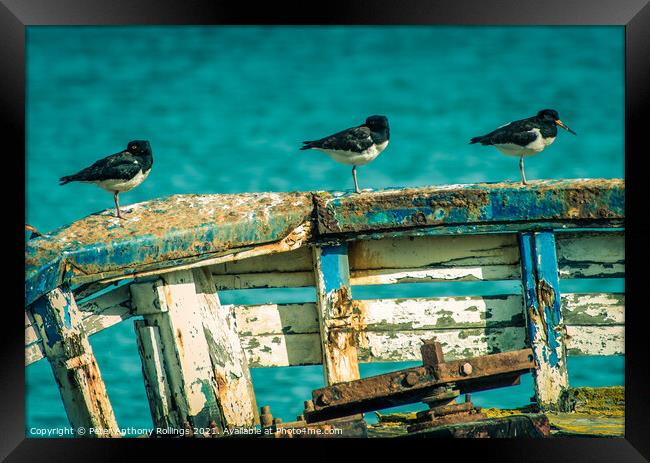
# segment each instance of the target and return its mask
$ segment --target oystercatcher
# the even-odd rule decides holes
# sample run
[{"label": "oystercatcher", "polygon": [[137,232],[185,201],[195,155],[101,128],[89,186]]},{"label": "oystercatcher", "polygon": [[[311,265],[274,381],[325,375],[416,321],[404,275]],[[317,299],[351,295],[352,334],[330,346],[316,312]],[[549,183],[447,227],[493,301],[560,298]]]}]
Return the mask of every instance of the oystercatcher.
[{"label": "oystercatcher", "polygon": [[360,193],[357,181],[356,170],[357,166],[365,165],[373,160],[385,149],[389,142],[389,128],[387,116],[379,115],[368,116],[364,124],[350,128],[318,140],[310,141],[304,141],[301,150],[316,149],[323,151],[336,161],[344,164],[353,165],[352,174],[356,193]]},{"label": "oystercatcher", "polygon": [[60,186],[72,182],[93,183],[102,188],[113,193],[116,209],[117,217],[124,218],[120,212],[118,196],[120,192],[126,192],[136,187],[146,179],[150,172],[153,162],[153,158],[150,143],[144,140],[136,140],[128,143],[127,149],[99,160],[90,166],[72,175],[60,177]]},{"label": "oystercatcher", "polygon": [[552,109],[545,109],[538,112],[536,116],[508,123],[485,135],[472,138],[470,144],[479,142],[484,145],[493,145],[505,155],[518,156],[523,186],[527,184],[524,171],[524,157],[537,154],[553,143],[557,135],[557,125],[575,135],[577,134],[560,120],[558,112]]}]

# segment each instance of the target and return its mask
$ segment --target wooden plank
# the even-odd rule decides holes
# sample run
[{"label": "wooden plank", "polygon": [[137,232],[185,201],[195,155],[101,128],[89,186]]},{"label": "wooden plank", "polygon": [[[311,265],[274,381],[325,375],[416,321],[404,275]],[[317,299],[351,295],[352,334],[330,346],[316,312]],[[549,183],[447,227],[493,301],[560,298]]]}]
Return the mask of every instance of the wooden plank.
[{"label": "wooden plank", "polygon": [[307,246],[291,251],[264,255],[233,261],[211,266],[210,269],[214,275],[243,274],[249,273],[306,272],[312,272],[312,251]]},{"label": "wooden plank", "polygon": [[570,355],[623,355],[625,352],[625,328],[622,326],[566,326],[566,341],[567,353]]},{"label": "wooden plank", "polygon": [[[81,330],[87,337],[125,320],[133,316],[131,308],[131,298],[129,290],[129,286],[123,286],[113,291],[106,293],[78,306],[81,318]],[[25,347],[26,366],[39,360],[45,357],[40,336],[33,330],[31,321],[26,318],[25,337],[26,342]]]},{"label": "wooden plank", "polygon": [[163,355],[163,347],[158,326],[149,325],[147,320],[135,320],[134,325],[139,352],[142,364],[142,370],[153,424],[155,428],[166,429],[170,428],[181,429],[183,424],[173,408],[174,406],[171,389],[164,366]]},{"label": "wooden plank", "polygon": [[554,410],[558,408],[561,395],[568,387],[568,374],[566,366],[566,352],[564,338],[564,323],[560,303],[559,278],[554,233],[550,232],[526,232],[519,235],[521,254],[522,280],[524,304],[528,330],[528,336],[535,360],[536,368],[534,374],[535,391],[538,404],[542,410]]},{"label": "wooden plank", "polygon": [[31,307],[36,327],[43,341],[43,348],[46,354],[57,382],[65,410],[71,425],[80,436],[93,437],[117,437],[121,436],[106,390],[103,380],[87,336],[81,330],[81,316],[71,291],[66,286],[54,290],[37,299]]},{"label": "wooden plank", "polygon": [[317,301],[316,305],[318,313],[325,381],[326,385],[330,385],[360,378],[357,359],[357,336],[354,331],[359,328],[359,311],[353,303],[349,278],[348,249],[347,243],[336,246],[313,247],[314,272],[316,276]]},{"label": "wooden plank", "polygon": [[152,283],[143,283],[132,289],[133,301],[138,313],[143,313],[148,325],[158,325],[163,349],[163,361],[169,384],[173,392],[173,407],[179,415],[179,421],[203,428],[217,427],[252,426],[257,421],[256,408],[248,366],[237,334],[235,321],[230,311],[221,307],[208,268],[181,271],[163,275],[160,281]]},{"label": "wooden plank", "polygon": [[[526,347],[526,331],[524,327],[502,327],[504,328],[439,329],[390,332],[386,331],[362,331],[360,336],[364,338],[358,352],[358,361],[366,363],[375,362],[421,361],[420,347],[423,339],[437,338],[444,345],[445,357],[451,360],[483,355],[496,352],[520,349]],[[274,334],[250,336],[241,336],[250,367],[263,367],[317,365],[322,363],[320,336],[316,333],[304,333],[300,334]],[[616,355],[624,353],[624,326],[567,326],[567,354],[571,356],[588,355]]]},{"label": "wooden plank", "polygon": [[388,238],[381,240],[358,241],[350,243],[350,267],[351,271],[375,269],[398,269],[433,268],[446,269],[467,266],[471,267],[484,266],[511,266],[515,268],[519,265],[519,254],[515,234],[486,234],[470,236],[429,236],[413,238]]},{"label": "wooden plank", "polygon": [[237,427],[252,426],[259,423],[259,417],[248,362],[237,331],[237,325],[234,312],[230,306],[222,306],[215,288],[210,270],[206,268],[193,270],[193,275],[199,302],[210,310],[211,322],[209,326],[204,326],[204,334],[206,338],[213,370],[217,385],[218,401],[227,427]]},{"label": "wooden plank", "polygon": [[558,265],[561,278],[623,278],[625,274],[625,256],[624,233],[567,233],[557,233],[557,251]]},{"label": "wooden plank", "polygon": [[214,274],[213,278],[217,290],[251,289],[260,288],[276,288],[303,287],[314,286],[314,276],[313,271],[306,272],[266,273],[250,273],[227,275]]},{"label": "wooden plank", "polygon": [[564,315],[564,321],[567,326],[572,325],[623,325],[625,321],[625,294],[599,293],[591,294],[565,294],[561,295],[562,307],[562,311]]},{"label": "wooden plank", "polygon": [[321,340],[318,333],[300,334],[284,335],[280,334],[251,336],[241,336],[241,341],[250,367],[298,366],[303,365],[322,365]]},{"label": "wooden plank", "polygon": [[[149,313],[145,316],[148,325],[158,326],[162,345],[164,366],[172,393],[173,406],[183,426],[194,426],[208,429],[212,424],[223,428],[224,418],[218,403],[218,391],[207,340],[204,334],[205,325],[210,326],[212,316],[207,306],[198,300],[192,271],[185,270],[165,274],[158,280],[152,283],[141,283],[133,293],[133,304],[137,311]],[[153,294],[146,297],[148,287]],[[161,410],[163,405],[157,405]]]},{"label": "wooden plank", "polygon": [[286,334],[300,334],[319,333],[318,315],[315,303],[304,303],[302,304],[267,304],[246,306],[242,305],[231,306],[235,315],[240,336],[252,336]]},{"label": "wooden plank", "polygon": [[[358,358],[359,362],[421,361],[420,347],[423,339],[429,339],[435,336],[444,346],[446,359],[457,359],[497,352],[525,348],[525,329],[521,327],[506,327],[507,328],[484,329],[418,330],[394,332],[361,332],[359,336],[364,338],[358,350]],[[265,367],[321,364],[322,360],[319,333],[308,334],[241,336],[251,367]]]},{"label": "wooden plank", "polygon": [[364,347],[359,349],[359,357],[362,362],[373,362],[422,360],[420,350],[423,340],[435,337],[442,345],[446,360],[451,360],[521,349],[525,347],[525,329],[521,327],[507,327],[503,328],[492,328],[429,330],[402,331],[393,333],[387,332],[363,332],[365,340]]}]

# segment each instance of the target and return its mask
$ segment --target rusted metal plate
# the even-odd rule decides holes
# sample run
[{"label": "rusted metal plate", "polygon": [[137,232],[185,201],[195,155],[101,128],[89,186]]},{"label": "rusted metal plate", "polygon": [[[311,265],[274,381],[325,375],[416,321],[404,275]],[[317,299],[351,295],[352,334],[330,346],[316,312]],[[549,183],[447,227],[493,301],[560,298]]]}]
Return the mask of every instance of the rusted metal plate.
[{"label": "rusted metal plate", "polygon": [[581,179],[577,180],[554,180],[534,181],[524,187],[518,183],[487,183],[387,190],[358,194],[316,193],[318,228],[319,234],[355,233],[421,227],[448,226],[461,226],[470,231],[474,227],[489,224],[498,230],[508,230],[507,223],[542,221],[559,224],[566,223],[570,226],[598,225],[604,227],[621,226],[624,215],[625,188],[623,179]]},{"label": "rusted metal plate", "polygon": [[406,404],[419,401],[431,394],[434,389],[453,383],[454,387],[465,393],[497,387],[512,385],[518,376],[535,368],[531,349],[501,353],[449,362],[443,362],[440,350],[434,347],[428,350],[424,347],[423,356],[427,364],[385,374],[337,384],[312,391],[314,410],[304,412],[307,423]]},{"label": "rusted metal plate", "polygon": [[40,237],[28,241],[25,245],[25,301],[26,305],[65,282],[77,284],[154,269],[177,266],[190,261],[199,261],[229,250],[281,240],[302,224],[311,220],[313,202],[311,193],[249,193],[230,195],[177,195],[136,204],[124,209],[126,220],[115,218],[112,210],[94,214]]}]

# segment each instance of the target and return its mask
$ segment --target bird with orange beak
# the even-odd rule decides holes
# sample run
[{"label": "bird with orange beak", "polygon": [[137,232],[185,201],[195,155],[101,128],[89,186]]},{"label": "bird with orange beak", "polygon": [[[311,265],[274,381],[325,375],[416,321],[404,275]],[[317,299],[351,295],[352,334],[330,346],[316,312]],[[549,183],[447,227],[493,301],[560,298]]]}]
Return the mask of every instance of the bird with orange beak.
[{"label": "bird with orange beak", "polygon": [[536,116],[508,123],[485,135],[472,138],[470,144],[478,143],[494,146],[504,154],[519,157],[519,161],[522,185],[527,185],[524,169],[524,157],[538,154],[555,141],[558,126],[575,135],[577,134],[562,122],[557,111],[552,109],[545,109],[538,112]]}]

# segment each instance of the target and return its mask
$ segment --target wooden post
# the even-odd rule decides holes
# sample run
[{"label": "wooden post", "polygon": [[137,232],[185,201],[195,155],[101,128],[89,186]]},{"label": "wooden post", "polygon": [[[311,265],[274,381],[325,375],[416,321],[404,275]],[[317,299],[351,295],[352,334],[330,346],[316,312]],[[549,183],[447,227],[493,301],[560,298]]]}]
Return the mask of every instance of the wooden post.
[{"label": "wooden post", "polygon": [[526,315],[529,341],[533,350],[536,365],[535,378],[535,391],[538,404],[542,410],[556,410],[562,393],[568,386],[568,374],[566,364],[565,329],[560,304],[559,278],[554,234],[551,230],[541,232],[527,232],[519,234],[524,302],[524,310]]},{"label": "wooden post", "polygon": [[64,286],[56,289],[41,297],[33,303],[31,309],[37,329],[43,341],[43,346],[59,388],[63,403],[70,423],[79,437],[121,437],[111,404],[108,397],[104,383],[90,344],[87,337],[81,328],[81,315],[70,289]]},{"label": "wooden post", "polygon": [[316,301],[320,329],[324,376],[327,385],[358,379],[359,375],[357,352],[357,335],[355,331],[358,324],[358,310],[353,303],[350,284],[347,243],[336,246],[313,247],[313,257],[317,295]]},{"label": "wooden post", "polygon": [[141,360],[146,392],[150,406],[152,421],[155,428],[166,429],[170,428],[179,429],[183,427],[183,423],[179,418],[174,408],[173,397],[171,389],[164,366],[162,343],[158,326],[150,325],[150,321],[146,318],[142,320],[135,320],[134,325]]},{"label": "wooden post", "polygon": [[[208,269],[195,269],[169,273],[152,283],[132,284],[131,291],[136,313],[144,316],[144,323],[136,325],[138,333],[146,385],[154,422],[164,426],[183,427],[187,424],[197,428],[247,426],[255,424],[258,419],[250,374],[244,353],[240,344],[233,315],[221,306]],[[155,365],[156,359],[161,359],[161,365]]]}]

